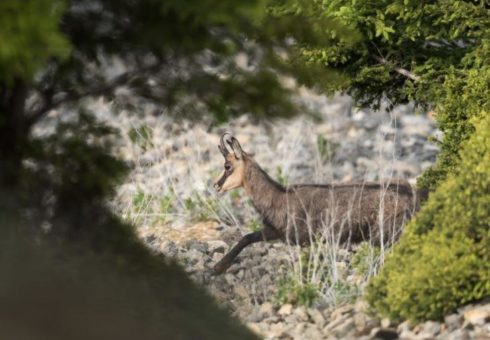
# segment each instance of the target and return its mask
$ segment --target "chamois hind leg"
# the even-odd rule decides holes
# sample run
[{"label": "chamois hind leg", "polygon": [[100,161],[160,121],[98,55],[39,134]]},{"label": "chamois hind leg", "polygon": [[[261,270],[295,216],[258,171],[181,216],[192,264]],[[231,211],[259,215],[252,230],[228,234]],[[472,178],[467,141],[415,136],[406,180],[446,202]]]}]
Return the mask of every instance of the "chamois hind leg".
[{"label": "chamois hind leg", "polygon": [[267,226],[261,230],[248,234],[242,237],[236,245],[213,267],[213,274],[218,275],[224,273],[232,264],[233,260],[237,257],[242,250],[249,245],[257,242],[269,240],[274,240],[279,238],[279,234],[275,230]]}]

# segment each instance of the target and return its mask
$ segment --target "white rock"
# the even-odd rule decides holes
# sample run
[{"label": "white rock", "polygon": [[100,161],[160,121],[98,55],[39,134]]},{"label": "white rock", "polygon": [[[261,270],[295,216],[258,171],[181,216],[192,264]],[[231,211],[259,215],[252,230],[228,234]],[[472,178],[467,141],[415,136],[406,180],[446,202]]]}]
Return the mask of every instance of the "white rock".
[{"label": "white rock", "polygon": [[486,305],[480,306],[466,310],[463,315],[464,315],[465,322],[466,321],[474,325],[482,325],[486,322],[490,322],[490,304]]},{"label": "white rock", "polygon": [[258,323],[247,323],[247,326],[250,330],[258,335],[261,335],[262,331]]},{"label": "white rock", "polygon": [[354,306],[354,310],[357,312],[366,312],[369,306],[367,302],[364,300],[357,300]]},{"label": "white rock", "polygon": [[278,311],[277,313],[282,316],[287,316],[291,314],[293,310],[293,306],[290,304],[284,304]]},{"label": "white rock", "polygon": [[325,319],[323,315],[320,311],[316,309],[311,308],[307,310],[307,311],[310,317],[314,322],[317,326],[317,327],[321,329],[324,325],[325,323]]},{"label": "white rock", "polygon": [[345,338],[345,335],[350,332],[355,330],[355,326],[353,318],[349,317],[343,322],[339,325],[335,327],[332,331],[334,333],[339,337],[341,338]]},{"label": "white rock", "polygon": [[422,324],[419,336],[425,338],[431,338],[438,334],[440,331],[440,327],[441,329],[440,323],[432,321],[428,321],[423,324]]},{"label": "white rock", "polygon": [[388,318],[383,318],[381,321],[381,327],[384,328],[388,328],[392,325],[392,321]]},{"label": "white rock", "polygon": [[285,332],[285,328],[286,328],[284,323],[279,322],[279,323],[272,324],[271,323],[269,332],[266,334],[272,338],[280,338],[283,334]]},{"label": "white rock", "polygon": [[269,302],[264,302],[260,307],[260,312],[264,317],[268,317],[273,315],[273,305]]},{"label": "white rock", "polygon": [[463,320],[463,316],[455,313],[456,314],[453,314],[445,316],[444,321],[446,326],[449,331],[451,331],[461,326],[462,320]]},{"label": "white rock", "polygon": [[303,307],[299,307],[294,310],[294,315],[299,319],[297,320],[304,321],[302,322],[308,321],[309,318],[305,308]]},{"label": "white rock", "polygon": [[211,241],[207,241],[208,246],[208,250],[211,255],[214,255],[214,253],[219,253],[223,254],[227,251],[229,247],[228,244],[223,241],[219,240],[209,240]]}]

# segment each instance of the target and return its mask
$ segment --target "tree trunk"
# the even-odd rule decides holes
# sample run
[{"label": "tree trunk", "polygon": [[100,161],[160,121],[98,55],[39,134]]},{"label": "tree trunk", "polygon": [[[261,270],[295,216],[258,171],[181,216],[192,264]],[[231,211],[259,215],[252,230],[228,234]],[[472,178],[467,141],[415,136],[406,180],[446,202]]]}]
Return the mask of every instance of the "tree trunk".
[{"label": "tree trunk", "polygon": [[12,85],[8,86],[4,84],[0,85],[0,186],[4,188],[13,188],[18,185],[21,177],[22,167],[22,161],[25,151],[28,131],[25,126],[25,106],[28,90],[26,82],[16,79]]}]

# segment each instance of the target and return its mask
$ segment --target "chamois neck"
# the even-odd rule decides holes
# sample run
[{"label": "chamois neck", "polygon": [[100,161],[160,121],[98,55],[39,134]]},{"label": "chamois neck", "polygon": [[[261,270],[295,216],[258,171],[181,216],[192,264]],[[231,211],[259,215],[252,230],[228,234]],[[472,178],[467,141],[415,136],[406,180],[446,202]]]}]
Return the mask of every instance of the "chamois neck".
[{"label": "chamois neck", "polygon": [[245,172],[244,188],[256,209],[262,214],[266,213],[269,210],[275,205],[282,204],[282,198],[285,194],[286,191],[284,187],[272,179],[257,163],[252,160],[247,160]]}]

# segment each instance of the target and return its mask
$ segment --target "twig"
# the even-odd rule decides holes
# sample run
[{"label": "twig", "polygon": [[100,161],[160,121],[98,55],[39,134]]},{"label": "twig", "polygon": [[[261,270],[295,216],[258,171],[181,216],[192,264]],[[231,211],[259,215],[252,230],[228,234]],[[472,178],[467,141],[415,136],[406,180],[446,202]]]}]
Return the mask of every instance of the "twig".
[{"label": "twig", "polygon": [[[420,76],[418,76],[411,72],[407,70],[402,68],[396,67],[394,70],[398,73],[405,76],[406,77],[415,81],[419,81],[420,80]],[[385,59],[380,57],[373,57],[382,64],[386,64],[389,62]]]},{"label": "twig", "polygon": [[76,93],[72,92],[57,100],[53,100],[52,96],[48,97],[45,104],[41,108],[36,111],[27,119],[26,124],[29,127],[33,125],[51,110],[63,104],[74,102],[83,98],[100,95],[106,95],[114,91],[117,87],[122,86],[141,73],[156,72],[161,67],[162,63],[158,62],[156,64],[142,68],[126,72],[113,79],[109,84],[88,90],[84,92]]}]

